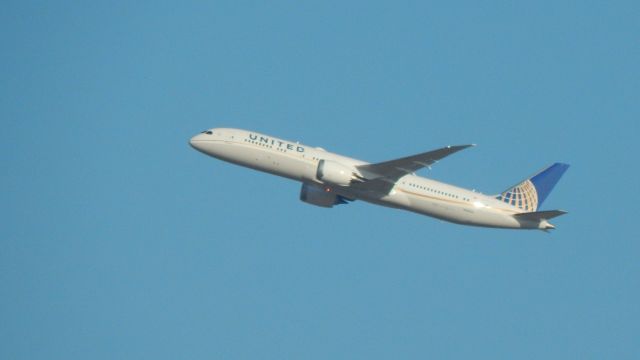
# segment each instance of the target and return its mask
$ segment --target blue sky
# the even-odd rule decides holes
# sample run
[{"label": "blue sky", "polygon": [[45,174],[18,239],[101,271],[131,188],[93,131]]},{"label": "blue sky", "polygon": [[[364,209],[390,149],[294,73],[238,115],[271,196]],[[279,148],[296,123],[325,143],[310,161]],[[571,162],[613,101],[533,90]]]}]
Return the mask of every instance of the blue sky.
[{"label": "blue sky", "polygon": [[[410,2],[286,2],[51,2],[9,1],[0,14],[1,73],[0,94],[1,141],[0,312],[0,359],[346,358],[633,359],[640,353],[640,269],[637,221],[638,187],[637,146],[640,94],[639,2]],[[298,201],[299,184],[210,159],[188,147],[187,140],[202,129],[224,126],[251,129],[371,161],[381,161],[451,144],[478,143],[478,147],[456,154],[422,175],[495,194],[553,161],[564,161],[573,165],[544,204],[545,209],[563,208],[571,213],[554,221],[558,228],[553,234],[463,227],[408,213],[357,202],[327,211]]]}]

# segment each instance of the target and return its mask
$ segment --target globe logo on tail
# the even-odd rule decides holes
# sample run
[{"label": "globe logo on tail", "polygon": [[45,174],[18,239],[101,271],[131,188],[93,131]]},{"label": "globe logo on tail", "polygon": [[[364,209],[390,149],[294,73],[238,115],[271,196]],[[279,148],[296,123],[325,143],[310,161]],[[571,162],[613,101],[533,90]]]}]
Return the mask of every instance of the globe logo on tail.
[{"label": "globe logo on tail", "polygon": [[522,210],[525,212],[535,212],[544,201],[565,171],[568,169],[569,165],[562,163],[555,163],[544,169],[528,179],[523,181],[517,185],[510,188],[495,198]]},{"label": "globe logo on tail", "polygon": [[532,212],[537,210],[538,206],[538,195],[534,184],[530,180],[526,180],[521,183],[504,192],[496,198],[506,203],[519,208],[527,212]]}]

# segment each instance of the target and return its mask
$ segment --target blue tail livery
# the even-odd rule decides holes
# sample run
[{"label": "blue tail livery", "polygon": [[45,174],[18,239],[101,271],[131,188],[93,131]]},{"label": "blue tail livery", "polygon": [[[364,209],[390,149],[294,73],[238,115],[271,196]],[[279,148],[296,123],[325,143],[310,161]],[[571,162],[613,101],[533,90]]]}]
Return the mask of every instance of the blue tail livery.
[{"label": "blue tail livery", "polygon": [[510,188],[498,196],[497,199],[517,207],[527,212],[534,212],[538,210],[540,206],[550,193],[569,166],[568,164],[560,163],[556,163],[544,169],[533,176]]}]

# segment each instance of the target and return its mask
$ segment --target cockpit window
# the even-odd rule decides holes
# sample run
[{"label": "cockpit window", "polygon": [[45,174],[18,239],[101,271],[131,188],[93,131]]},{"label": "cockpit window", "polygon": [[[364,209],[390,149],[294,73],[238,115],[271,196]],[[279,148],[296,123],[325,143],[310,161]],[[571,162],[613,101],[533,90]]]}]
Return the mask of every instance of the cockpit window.
[{"label": "cockpit window", "polygon": [[204,130],[206,131],[202,131],[201,133],[209,135],[212,135],[213,134],[212,131],[208,130]]}]

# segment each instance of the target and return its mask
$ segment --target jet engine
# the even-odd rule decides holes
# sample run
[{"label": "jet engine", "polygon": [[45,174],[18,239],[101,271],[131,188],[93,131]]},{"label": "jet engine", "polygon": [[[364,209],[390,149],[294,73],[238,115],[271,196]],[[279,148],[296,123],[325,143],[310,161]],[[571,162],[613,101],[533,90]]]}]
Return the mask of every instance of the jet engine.
[{"label": "jet engine", "polygon": [[325,183],[342,186],[347,186],[356,181],[362,181],[362,177],[356,173],[354,169],[333,161],[327,160],[320,160],[317,168],[316,175],[317,179]]},{"label": "jet engine", "polygon": [[330,208],[336,205],[342,204],[346,204],[352,199],[347,199],[341,196],[336,194],[329,188],[325,188],[317,185],[307,184],[303,184],[301,189],[300,196],[300,200],[307,203],[318,206],[323,207]]}]

